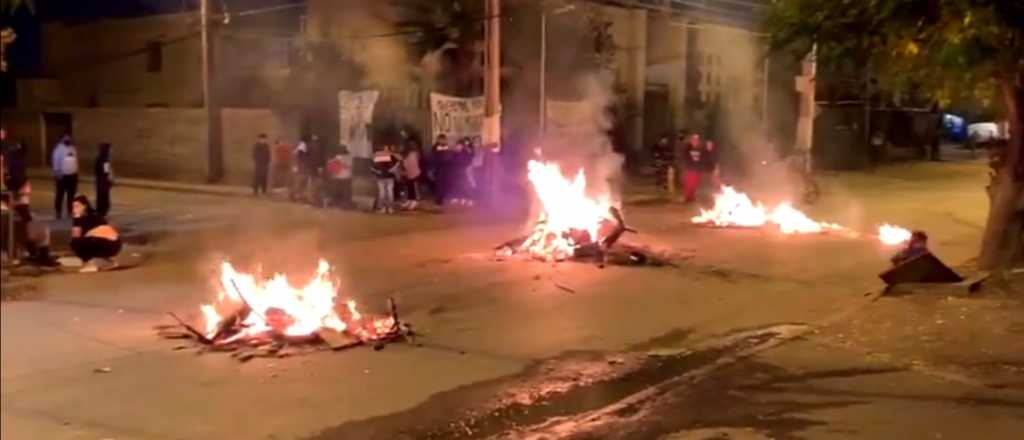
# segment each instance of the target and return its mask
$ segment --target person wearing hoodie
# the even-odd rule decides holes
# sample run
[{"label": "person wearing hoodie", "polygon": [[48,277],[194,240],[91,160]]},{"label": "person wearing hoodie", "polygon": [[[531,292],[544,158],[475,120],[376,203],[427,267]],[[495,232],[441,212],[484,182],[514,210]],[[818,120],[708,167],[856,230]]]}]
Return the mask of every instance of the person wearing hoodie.
[{"label": "person wearing hoodie", "polygon": [[79,161],[77,151],[69,134],[65,135],[55,147],[51,157],[51,165],[56,184],[54,207],[57,220],[62,218],[64,212],[71,213],[73,200],[77,194]]},{"label": "person wearing hoodie", "polygon": [[382,213],[390,214],[394,213],[394,203],[395,183],[401,164],[401,158],[393,153],[391,145],[385,145],[374,153],[372,170],[376,178],[378,191],[376,203],[377,212]]},{"label": "person wearing hoodie", "polygon": [[453,157],[453,151],[448,142],[447,136],[443,134],[439,134],[434,145],[431,160],[431,166],[433,173],[434,191],[436,202],[439,207],[443,206],[451,195],[451,164]]},{"label": "person wearing hoodie", "polygon": [[99,145],[98,155],[94,164],[94,169],[96,196],[96,209],[98,214],[104,217],[108,216],[111,206],[110,193],[114,183],[114,175],[111,163],[111,144],[107,143],[103,143]]},{"label": "person wearing hoodie", "polygon": [[290,190],[290,200],[295,201],[307,201],[308,199],[314,168],[312,157],[306,138],[302,138],[296,147],[293,154],[293,178]]}]

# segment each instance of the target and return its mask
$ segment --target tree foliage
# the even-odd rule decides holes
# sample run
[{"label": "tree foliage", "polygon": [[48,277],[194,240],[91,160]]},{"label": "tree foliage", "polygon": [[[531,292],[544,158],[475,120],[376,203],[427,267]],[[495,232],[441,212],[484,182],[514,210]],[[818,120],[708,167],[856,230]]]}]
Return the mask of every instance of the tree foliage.
[{"label": "tree foliage", "polygon": [[35,0],[0,0],[0,13],[9,14],[13,14],[23,7],[27,8],[30,13],[35,13]]},{"label": "tree foliage", "polygon": [[870,63],[874,73],[894,83],[913,82],[935,92],[935,97],[947,101],[967,97],[980,98],[995,102],[1000,81],[1017,81],[1024,64],[1024,2],[1013,0],[777,0],[766,22],[775,50],[795,50],[806,54],[815,43],[819,60],[827,64]]},{"label": "tree foliage", "polygon": [[1010,122],[1010,140],[1004,147],[993,151],[991,164],[993,171],[989,187],[990,209],[979,257],[979,265],[987,270],[1024,262],[1024,158],[1022,143],[1024,124],[1024,0],[776,0],[766,21],[774,50],[792,50],[805,55],[815,46],[818,61],[827,65],[846,63],[868,63],[871,73],[895,82],[908,81],[933,91],[933,97],[947,102],[956,98],[1002,103],[1001,112]]}]

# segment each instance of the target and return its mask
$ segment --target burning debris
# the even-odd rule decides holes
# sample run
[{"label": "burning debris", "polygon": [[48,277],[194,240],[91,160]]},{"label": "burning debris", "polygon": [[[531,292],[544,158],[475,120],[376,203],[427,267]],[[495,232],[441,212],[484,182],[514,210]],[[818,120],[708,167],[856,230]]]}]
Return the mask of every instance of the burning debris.
[{"label": "burning debris", "polygon": [[879,227],[879,238],[885,245],[895,246],[910,241],[912,237],[912,232],[907,229],[887,224],[885,224]]},{"label": "burning debris", "polygon": [[[401,339],[412,334],[411,329],[399,321],[395,302],[389,299],[390,316],[365,315],[358,310],[354,301],[339,302],[337,298],[337,284],[329,278],[330,266],[321,259],[315,277],[303,287],[293,287],[284,275],[278,274],[268,280],[261,280],[253,275],[238,272],[230,263],[224,262],[221,268],[220,289],[216,302],[199,306],[204,320],[200,330],[171,313],[179,326],[158,326],[161,337],[176,339],[193,339],[216,351],[234,351],[244,347],[256,347],[276,355],[289,344],[309,344],[319,342],[334,350],[352,347],[369,343],[384,343]],[[253,357],[244,355],[237,358],[244,361]]]},{"label": "burning debris", "polygon": [[701,215],[692,218],[692,223],[709,225],[717,227],[762,227],[769,223],[777,225],[783,234],[797,234],[820,233],[832,231],[843,231],[847,229],[836,224],[812,220],[802,212],[796,209],[788,202],[781,203],[773,209],[769,210],[760,202],[755,203],[747,195],[728,186],[724,186],[722,192],[715,197],[715,206],[710,210],[701,209]]},{"label": "burning debris", "polygon": [[[783,234],[819,234],[835,232],[858,238],[861,234],[838,224],[818,221],[814,220],[795,208],[788,202],[781,203],[769,210],[761,203],[752,201],[747,195],[728,186],[724,186],[721,193],[715,196],[715,206],[709,210],[701,209],[700,215],[692,218],[692,223],[718,227],[758,228],[770,224],[776,225]],[[881,243],[892,246],[899,245],[910,239],[910,230],[886,224],[880,227],[877,235]]]},{"label": "burning debris", "polygon": [[[528,176],[542,205],[542,211],[528,236],[501,244],[495,249],[501,257],[522,254],[541,261],[564,261],[570,259],[592,258],[604,265],[609,259],[609,251],[626,232],[637,232],[627,226],[620,211],[608,199],[591,197],[586,194],[586,177],[581,169],[572,180],[566,178],[557,164],[530,161]],[[646,262],[649,258],[633,248],[627,259]]]}]

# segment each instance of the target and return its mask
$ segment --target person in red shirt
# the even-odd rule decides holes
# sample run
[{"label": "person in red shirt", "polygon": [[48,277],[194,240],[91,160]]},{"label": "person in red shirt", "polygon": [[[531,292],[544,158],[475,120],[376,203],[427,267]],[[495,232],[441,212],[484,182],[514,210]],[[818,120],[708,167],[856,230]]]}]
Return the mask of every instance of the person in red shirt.
[{"label": "person in red shirt", "polygon": [[720,186],[719,177],[718,154],[715,144],[711,141],[702,142],[699,135],[693,134],[690,138],[688,143],[683,150],[683,160],[686,168],[683,177],[685,201],[689,203],[695,201],[697,192],[701,185],[702,181],[707,180],[715,187]]},{"label": "person in red shirt", "polygon": [[330,204],[340,208],[349,209],[353,207],[352,198],[352,158],[346,145],[340,145],[336,153],[327,160],[325,169],[327,198]]}]

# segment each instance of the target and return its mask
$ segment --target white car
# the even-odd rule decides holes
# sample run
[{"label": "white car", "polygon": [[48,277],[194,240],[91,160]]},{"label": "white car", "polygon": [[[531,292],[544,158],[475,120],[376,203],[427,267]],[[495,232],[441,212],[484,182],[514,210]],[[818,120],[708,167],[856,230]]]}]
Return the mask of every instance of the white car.
[{"label": "white car", "polygon": [[967,130],[967,134],[968,138],[975,142],[982,143],[1003,139],[999,124],[992,122],[981,122],[968,125]]}]

